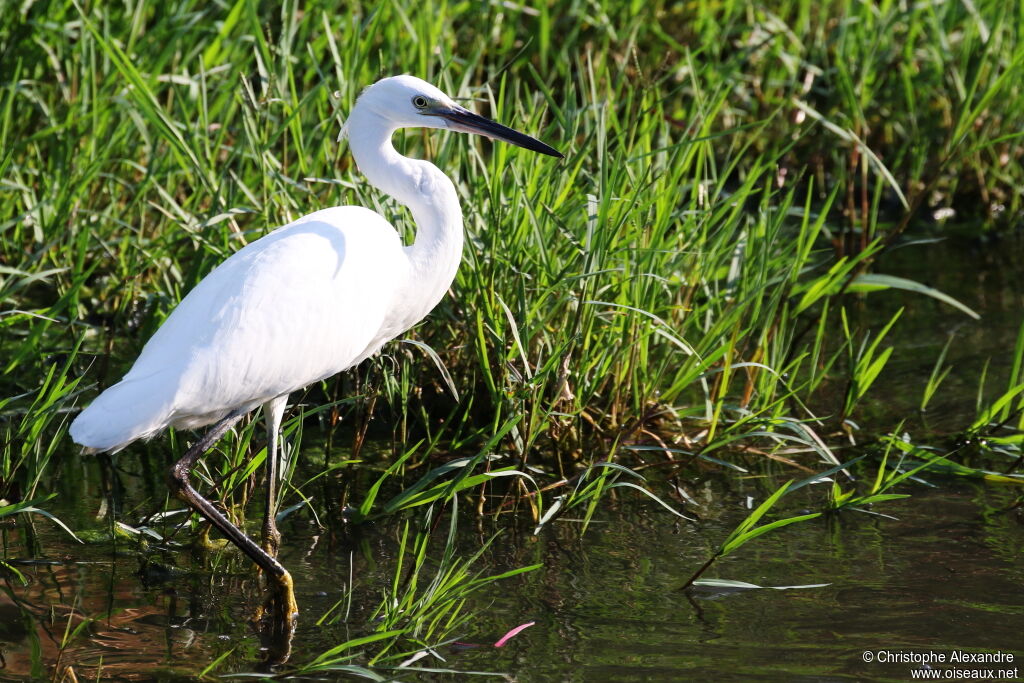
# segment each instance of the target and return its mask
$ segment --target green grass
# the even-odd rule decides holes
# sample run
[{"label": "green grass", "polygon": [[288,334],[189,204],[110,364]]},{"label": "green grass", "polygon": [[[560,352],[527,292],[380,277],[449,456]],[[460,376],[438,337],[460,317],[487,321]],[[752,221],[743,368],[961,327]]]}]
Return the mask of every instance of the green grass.
[{"label": "green grass", "polygon": [[[435,428],[431,415],[446,411],[455,422],[496,427],[512,415],[523,416],[514,436],[520,456],[556,445],[564,466],[593,438],[637,428],[660,405],[709,423],[709,443],[727,427],[730,407],[777,417],[788,411],[779,395],[811,398],[822,376],[810,365],[819,341],[795,333],[826,314],[822,305],[850,287],[873,257],[915,214],[898,207],[998,196],[1009,213],[1017,209],[1020,165],[986,158],[997,150],[1018,155],[1020,53],[1012,19],[1000,3],[980,4],[977,17],[960,5],[915,6],[781,3],[770,12],[729,4],[681,12],[669,6],[563,4],[528,12],[443,5],[428,17],[397,3],[338,13],[318,5],[259,16],[243,2],[217,9],[183,2],[155,12],[143,2],[130,12],[73,6],[6,10],[4,116],[3,298],[5,347],[15,351],[6,369],[15,394],[36,389],[41,359],[83,343],[71,374],[102,385],[112,382],[179,298],[227,254],[265,231],[318,207],[347,202],[383,207],[409,232],[413,227],[361,182],[337,137],[339,122],[361,87],[388,73],[410,71],[431,79],[492,115],[550,141],[568,153],[564,164],[538,162],[513,149],[436,134],[408,133],[402,142],[409,154],[425,153],[456,179],[464,198],[469,246],[453,294],[415,334],[438,351],[465,401],[453,406],[435,367],[413,349],[393,346],[369,373],[404,441],[411,421],[419,430]],[[462,35],[492,35],[487,52],[452,52]],[[847,416],[861,386],[839,408],[827,404],[822,412]]]},{"label": "green grass", "polygon": [[[840,465],[833,451],[886,371],[900,314],[872,328],[848,313],[863,292],[903,288],[966,309],[934,289],[875,272],[877,258],[921,230],[996,231],[1024,210],[1024,46],[1024,4],[983,0],[972,3],[653,2],[457,3],[290,3],[260,12],[252,2],[6,3],[0,6],[0,387],[0,506],[43,497],[74,411],[118,378],[178,300],[226,256],[277,226],[324,206],[351,203],[378,209],[409,238],[415,229],[406,213],[363,182],[337,132],[360,89],[385,75],[408,72],[430,80],[479,111],[550,143],[567,155],[562,163],[466,136],[411,131],[397,136],[400,151],[429,158],[454,179],[463,201],[468,245],[453,291],[427,321],[358,370],[297,395],[285,428],[307,469],[288,473],[282,506],[324,516],[332,510],[307,502],[319,480],[340,470],[352,481],[345,498],[360,519],[406,518],[470,492],[478,513],[525,512],[539,528],[570,508],[589,519],[603,499],[647,485],[626,468],[666,465],[686,476],[695,462],[727,472],[749,470],[748,451],[802,450],[804,465]],[[945,428],[986,442],[987,455],[1011,462],[1020,452],[1022,343],[1017,344],[1010,380],[988,378],[1001,395],[980,388],[977,421]],[[265,450],[252,419],[205,460],[200,477],[241,519]],[[919,386],[923,410],[949,371],[944,350]],[[892,449],[903,414],[859,438]],[[391,461],[361,457],[366,439],[390,444]],[[178,453],[187,437],[179,433],[159,447]],[[929,221],[939,209],[956,212],[949,225]],[[885,483],[901,476],[880,456]],[[823,512],[844,507],[838,499],[822,501]]]}]

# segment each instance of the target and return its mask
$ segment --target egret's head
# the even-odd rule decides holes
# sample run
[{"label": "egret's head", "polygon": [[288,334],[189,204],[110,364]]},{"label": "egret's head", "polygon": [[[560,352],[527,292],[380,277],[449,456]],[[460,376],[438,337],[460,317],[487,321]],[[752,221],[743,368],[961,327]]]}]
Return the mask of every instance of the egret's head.
[{"label": "egret's head", "polygon": [[443,92],[429,83],[410,75],[401,75],[383,79],[368,87],[358,98],[357,107],[364,107],[397,128],[422,127],[445,129],[477,134],[507,142],[534,151],[561,158],[563,155],[544,143],[471,112],[457,104]]}]

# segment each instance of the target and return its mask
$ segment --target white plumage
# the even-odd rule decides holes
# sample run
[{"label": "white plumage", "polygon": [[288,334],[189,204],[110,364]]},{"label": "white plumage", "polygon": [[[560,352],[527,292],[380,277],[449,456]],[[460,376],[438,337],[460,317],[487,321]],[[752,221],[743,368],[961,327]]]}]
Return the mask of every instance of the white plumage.
[{"label": "white plumage", "polygon": [[401,330],[405,320],[396,320],[394,302],[409,284],[410,263],[394,229],[374,212],[358,207],[336,207],[308,215],[243,248],[216,268],[187,295],[145,346],[136,363],[121,381],[101,394],[71,426],[73,440],[96,450],[117,450],[137,439],[151,437],[168,427],[193,428],[211,424],[235,409],[248,410],[359,363]]},{"label": "white plumage", "polygon": [[[431,163],[399,156],[390,142],[394,130],[405,127],[443,128],[485,135],[553,156],[562,156],[547,145],[462,109],[438,89],[412,76],[399,76],[381,80],[362,93],[346,123],[352,155],[370,182],[408,207],[418,227],[414,244],[403,246],[395,229],[378,214],[360,207],[338,207],[315,212],[277,230],[239,250],[203,279],[180,303],[146,345],[134,365],[120,382],[105,390],[69,427],[73,440],[93,451],[116,451],[139,439],[152,437],[168,427],[193,428],[216,423],[172,468],[167,479],[172,491],[234,543],[264,571],[274,587],[273,605],[278,634],[289,640],[298,610],[289,572],[275,559],[281,535],[276,529],[277,437],[288,393],[355,365],[425,316],[441,299],[455,277],[463,246],[462,215],[453,183]],[[268,431],[268,486],[261,548],[190,485],[190,472],[201,455],[245,413],[263,404]]]},{"label": "white plumage", "polygon": [[[446,128],[496,137],[547,154],[561,156],[543,143],[465,111],[434,86],[409,75],[381,80],[362,93],[347,122],[349,145],[359,168],[373,184],[410,208],[418,228],[414,245],[403,246],[396,231],[384,218],[365,208],[349,206],[321,210],[278,229],[238,251],[202,280],[180,303],[146,345],[126,377],[102,393],[70,426],[74,441],[95,451],[116,451],[138,439],[150,438],[168,427],[193,428],[216,422],[232,412],[246,412],[264,403],[280,413],[287,394],[357,364],[424,317],[439,302],[455,277],[463,244],[462,213],[453,184],[434,164],[398,155],[391,143],[392,132],[403,127]],[[268,422],[274,436],[279,425]]]}]

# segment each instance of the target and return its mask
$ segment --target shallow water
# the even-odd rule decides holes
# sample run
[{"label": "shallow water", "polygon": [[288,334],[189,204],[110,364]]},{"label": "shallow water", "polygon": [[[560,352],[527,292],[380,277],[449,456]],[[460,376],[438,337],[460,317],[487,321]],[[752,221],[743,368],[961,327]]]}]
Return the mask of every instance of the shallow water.
[{"label": "shallow water", "polygon": [[[530,519],[506,519],[507,526],[475,568],[489,575],[540,562],[542,569],[504,581],[474,597],[465,609],[472,617],[458,630],[458,640],[482,647],[440,650],[446,661],[422,660],[418,665],[505,673],[520,681],[688,680],[749,681],[909,680],[919,664],[876,661],[912,652],[1013,653],[1016,662],[952,665],[961,669],[1024,670],[1024,512],[1012,507],[1021,490],[982,481],[928,476],[938,487],[906,486],[913,497],[875,508],[893,518],[853,512],[803,523],[760,537],[716,564],[706,576],[772,586],[829,584],[806,589],[684,592],[678,589],[747,512],[748,496],[759,501],[792,474],[784,470],[776,477],[741,479],[715,473],[689,488],[700,502],[698,523],[679,522],[655,506],[625,494],[604,503],[585,535],[577,521],[561,520],[534,538]],[[10,577],[0,587],[0,681],[49,678],[70,665],[80,680],[193,680],[222,654],[216,674],[257,670],[260,644],[248,620],[262,593],[247,561],[232,551],[139,553],[129,541],[77,544],[46,519],[34,517],[0,529],[7,559],[25,576],[27,586]],[[865,413],[890,426],[894,415],[907,415],[914,431],[952,432],[971,420],[978,371],[987,356],[993,378],[1002,376],[1024,308],[1022,266],[1011,250],[975,252],[948,246],[898,252],[881,263],[882,272],[913,277],[915,273],[935,273],[933,285],[985,313],[981,324],[915,295],[870,295],[858,313],[882,321],[901,304],[908,307],[892,370]],[[372,631],[372,613],[392,581],[400,528],[373,524],[351,539],[340,521],[327,519],[324,532],[297,514],[284,522],[282,560],[293,572],[302,613],[291,659],[302,663],[336,644]],[[76,530],[108,527],[111,499],[118,502],[115,518],[131,524],[164,508],[162,449],[155,444],[107,469],[100,460],[67,456],[54,487],[61,495],[45,506]],[[917,389],[951,329],[961,341],[949,354],[956,368],[924,418],[916,416]],[[498,529],[464,513],[458,548],[468,556]],[[355,581],[347,623],[316,625],[316,620],[346,596],[351,573]],[[510,628],[535,621],[501,648],[489,646]],[[402,680],[448,677],[441,674],[402,674]],[[806,505],[820,504],[823,491],[807,492]]]},{"label": "shallow water", "polygon": [[[863,651],[1006,652],[1024,659],[1024,516],[1009,508],[1016,491],[993,485],[949,483],[886,507],[897,519],[855,513],[793,526],[747,545],[712,569],[709,575],[770,586],[828,583],[825,587],[791,590],[706,591],[690,594],[677,589],[742,515],[743,496],[724,487],[716,492],[721,515],[697,525],[676,525],[652,507],[628,503],[608,512],[580,539],[576,523],[564,522],[534,538],[525,533],[505,532],[486,556],[488,572],[543,562],[543,569],[504,582],[469,606],[473,617],[460,631],[460,641],[486,645],[520,622],[537,622],[503,646],[441,652],[452,669],[510,673],[519,680],[907,680],[912,665],[864,663]],[[177,557],[184,571],[174,577],[141,572],[139,555],[114,555],[108,546],[73,547],[48,522],[39,522],[37,543],[54,564],[17,565],[30,582],[0,598],[4,666],[0,680],[20,680],[30,674],[47,677],[68,626],[92,620],[59,657],[85,680],[101,665],[103,680],[187,680],[228,650],[227,671],[254,671],[260,646],[247,621],[259,592],[244,562],[228,552]],[[338,545],[306,528],[287,524],[284,563],[294,571],[302,614],[293,657],[300,662],[362,631],[389,578],[395,543],[390,531],[364,537],[366,552]],[[358,579],[350,626],[317,627],[313,622],[345,594],[351,557]],[[23,533],[8,533],[9,556],[25,557]],[[461,543],[469,551],[480,538],[467,528]]]}]

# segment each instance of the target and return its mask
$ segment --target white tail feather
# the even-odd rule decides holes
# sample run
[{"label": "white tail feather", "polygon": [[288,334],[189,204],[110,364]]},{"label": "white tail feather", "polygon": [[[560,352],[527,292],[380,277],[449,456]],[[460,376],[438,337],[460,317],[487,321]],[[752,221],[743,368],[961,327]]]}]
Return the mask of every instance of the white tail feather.
[{"label": "white tail feather", "polygon": [[160,382],[145,381],[150,378],[138,379],[125,379],[101,393],[70,425],[70,433],[74,441],[93,452],[116,451],[139,439],[148,439],[165,429],[170,421],[171,397],[153,388],[162,386]]}]

